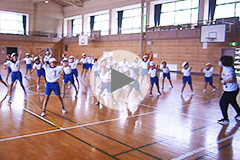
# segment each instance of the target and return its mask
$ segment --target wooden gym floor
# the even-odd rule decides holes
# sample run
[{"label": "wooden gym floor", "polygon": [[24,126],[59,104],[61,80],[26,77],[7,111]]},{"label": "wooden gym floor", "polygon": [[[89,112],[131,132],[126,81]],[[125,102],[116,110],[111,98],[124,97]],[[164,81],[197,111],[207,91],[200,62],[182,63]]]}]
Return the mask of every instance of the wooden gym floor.
[{"label": "wooden gym floor", "polygon": [[[215,122],[222,117],[218,104],[222,88],[216,76],[214,82],[218,89],[216,94],[212,93],[209,87],[206,94],[202,93],[204,83],[202,76],[193,76],[193,82],[196,95],[191,97],[189,87],[186,88],[183,98],[180,97],[180,91],[182,83],[180,74],[172,73],[172,77],[174,88],[170,89],[169,83],[166,81],[165,88],[161,97],[156,96],[156,89],[154,97],[146,96],[144,100],[135,108],[127,108],[119,110],[115,110],[100,106],[95,106],[96,99],[93,96],[89,83],[89,79],[86,80],[82,79],[78,99],[74,98],[74,88],[68,89],[67,95],[64,99],[65,106],[68,113],[62,116],[60,105],[56,96],[51,96],[44,119],[38,118],[35,114],[40,115],[44,94],[44,83],[39,87],[43,88],[37,91],[35,82],[36,74],[35,72],[31,80],[24,79],[24,84],[28,93],[28,99],[24,102],[24,94],[18,82],[14,94],[14,100],[11,106],[6,100],[1,101],[0,111],[0,160],[40,160],[44,159],[49,160],[54,160],[58,159],[65,160],[76,160],[89,159],[98,160],[117,159],[130,160],[141,159],[145,160],[158,159],[221,159],[225,160],[230,159],[240,159],[240,129],[239,131],[240,122],[234,121],[235,111],[229,106],[229,110],[230,126],[222,126]],[[8,90],[0,83],[0,99],[3,100]],[[0,73],[5,81],[6,71],[1,69]],[[22,74],[26,65],[22,64]]]}]

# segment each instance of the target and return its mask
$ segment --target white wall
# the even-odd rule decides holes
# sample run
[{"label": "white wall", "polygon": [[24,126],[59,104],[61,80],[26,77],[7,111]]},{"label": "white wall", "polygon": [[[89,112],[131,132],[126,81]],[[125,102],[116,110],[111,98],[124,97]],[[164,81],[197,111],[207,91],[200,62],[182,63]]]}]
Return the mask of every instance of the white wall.
[{"label": "white wall", "polygon": [[34,16],[34,6],[32,2],[21,0],[23,1],[13,1],[9,0],[11,1],[0,1],[0,10],[4,11],[8,11],[21,13],[28,14],[29,28],[29,32],[31,32],[35,29],[33,29],[34,17],[36,17],[36,25],[35,30],[38,31],[56,33],[61,37],[62,33],[63,13],[64,12],[63,7],[60,6],[54,3],[44,4],[46,3],[38,3],[37,5],[37,9],[36,16]]}]

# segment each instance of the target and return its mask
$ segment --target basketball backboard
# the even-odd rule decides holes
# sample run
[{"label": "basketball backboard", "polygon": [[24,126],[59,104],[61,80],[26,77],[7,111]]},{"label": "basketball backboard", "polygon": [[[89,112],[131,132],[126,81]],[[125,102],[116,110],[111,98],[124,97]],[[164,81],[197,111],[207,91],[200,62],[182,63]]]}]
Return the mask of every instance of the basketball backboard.
[{"label": "basketball backboard", "polygon": [[219,25],[214,25],[202,26],[201,29],[201,43],[224,43],[226,39],[226,24],[217,24]]}]

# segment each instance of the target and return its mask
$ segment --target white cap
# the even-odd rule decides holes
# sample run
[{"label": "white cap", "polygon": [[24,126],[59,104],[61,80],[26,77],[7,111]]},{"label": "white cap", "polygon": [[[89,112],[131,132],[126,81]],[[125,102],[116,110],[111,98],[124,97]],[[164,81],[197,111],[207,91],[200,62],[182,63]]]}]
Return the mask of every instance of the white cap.
[{"label": "white cap", "polygon": [[146,55],[144,56],[143,57],[143,58],[147,58],[149,56]]},{"label": "white cap", "polygon": [[186,61],[182,63],[182,67],[183,67],[189,62]]},{"label": "white cap", "polygon": [[45,54],[49,54],[51,52],[47,51],[46,50]]},{"label": "white cap", "polygon": [[150,64],[151,67],[155,65],[154,61],[151,61]]},{"label": "white cap", "polygon": [[56,62],[58,61],[54,58],[50,58],[49,61],[49,63]]},{"label": "white cap", "polygon": [[70,59],[74,59],[74,56],[71,55],[69,58]]},{"label": "white cap", "polygon": [[138,57],[136,57],[135,56],[134,61],[138,59]]},{"label": "white cap", "polygon": [[31,54],[27,53],[26,53],[27,56]]},{"label": "white cap", "polygon": [[11,58],[14,58],[12,57],[16,55],[16,53],[12,53],[11,56]]},{"label": "white cap", "polygon": [[68,58],[63,58],[62,62],[63,61],[64,62],[68,62]]},{"label": "white cap", "polygon": [[207,63],[206,66],[211,66],[212,64],[211,63]]},{"label": "white cap", "polygon": [[82,53],[82,56],[86,56],[86,53]]},{"label": "white cap", "polygon": [[40,58],[37,57],[34,57],[34,61],[35,61]]}]

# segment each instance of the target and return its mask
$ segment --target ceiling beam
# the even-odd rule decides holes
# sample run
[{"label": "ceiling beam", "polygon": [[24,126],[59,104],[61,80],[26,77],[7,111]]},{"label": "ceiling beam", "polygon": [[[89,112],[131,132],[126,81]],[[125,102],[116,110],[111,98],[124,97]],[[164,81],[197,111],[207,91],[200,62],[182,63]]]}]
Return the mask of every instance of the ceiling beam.
[{"label": "ceiling beam", "polygon": [[83,7],[83,1],[76,2],[74,3],[73,1],[71,2],[67,0],[61,0],[61,1],[66,3],[72,6],[79,7]]}]

